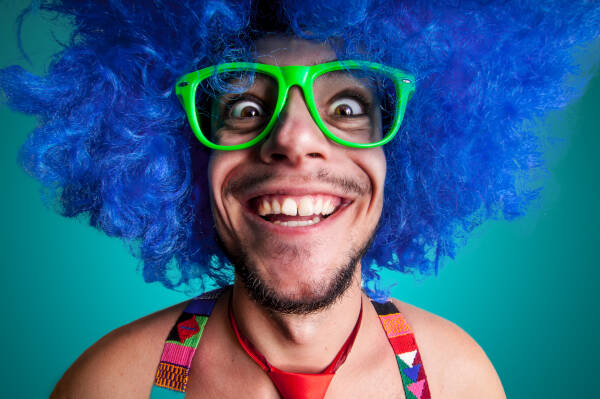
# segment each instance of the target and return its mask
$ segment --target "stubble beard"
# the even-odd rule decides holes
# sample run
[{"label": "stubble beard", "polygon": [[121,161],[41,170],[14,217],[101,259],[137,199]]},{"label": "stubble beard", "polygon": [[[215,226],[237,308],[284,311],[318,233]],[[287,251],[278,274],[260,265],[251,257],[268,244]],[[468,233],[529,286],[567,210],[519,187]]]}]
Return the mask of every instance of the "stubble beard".
[{"label": "stubble beard", "polygon": [[[232,250],[226,247],[220,237],[218,237],[219,244],[234,267],[236,279],[243,283],[251,299],[261,306],[275,313],[301,315],[311,314],[328,308],[341,298],[351,285],[356,272],[357,267],[373,241],[376,228],[363,243],[345,255],[346,260],[335,269],[333,276],[324,281],[300,282],[297,293],[289,295],[282,293],[262,276],[256,264],[249,255],[247,249],[241,246]],[[293,257],[302,258],[298,254],[299,250],[295,248],[289,251],[295,251]]]},{"label": "stubble beard", "polygon": [[[318,280],[298,282],[295,294],[284,294],[275,284],[271,284],[268,279],[261,275],[258,265],[250,254],[254,252],[253,245],[236,242],[231,248],[227,247],[217,231],[217,240],[223,251],[234,266],[236,280],[244,284],[251,299],[261,306],[275,313],[300,315],[313,313],[330,307],[347,291],[356,275],[357,267],[373,241],[378,224],[364,240],[339,256],[344,257],[329,277]],[[325,169],[320,169],[316,174],[299,177],[301,183],[316,181],[327,184],[345,193],[363,196],[372,193],[371,182],[331,173]],[[269,173],[257,171],[229,181],[224,191],[225,195],[243,196],[247,190],[261,185],[278,177],[274,170]],[[301,265],[317,255],[304,248],[283,244],[275,249],[273,256],[281,258],[283,262],[294,262]]]}]

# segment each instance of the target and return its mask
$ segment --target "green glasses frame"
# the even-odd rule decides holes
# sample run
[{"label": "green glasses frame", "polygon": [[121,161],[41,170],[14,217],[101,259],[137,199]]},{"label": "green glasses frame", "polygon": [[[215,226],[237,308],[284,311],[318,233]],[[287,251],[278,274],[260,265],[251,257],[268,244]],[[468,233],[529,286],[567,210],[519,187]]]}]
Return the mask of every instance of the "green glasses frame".
[{"label": "green glasses frame", "polygon": [[[228,151],[246,149],[258,143],[268,135],[277,121],[280,113],[285,106],[289,90],[293,85],[301,88],[310,114],[316,124],[327,138],[338,144],[354,148],[370,148],[380,146],[390,141],[398,131],[405,113],[407,103],[415,90],[414,76],[397,69],[380,64],[366,61],[345,60],[331,62],[309,66],[277,66],[266,64],[243,62],[226,63],[208,67],[185,75],[178,80],[175,88],[176,94],[185,109],[191,128],[200,142],[211,149]],[[361,69],[367,71],[375,71],[391,78],[394,83],[396,99],[396,111],[388,134],[379,141],[371,143],[355,143],[337,137],[326,127],[319,114],[313,96],[313,82],[320,76],[329,72],[350,69]],[[202,131],[197,117],[196,106],[196,90],[200,82],[214,74],[231,71],[248,71],[259,72],[272,77],[278,84],[278,98],[271,118],[261,133],[247,142],[229,146],[216,144],[209,141]]]}]

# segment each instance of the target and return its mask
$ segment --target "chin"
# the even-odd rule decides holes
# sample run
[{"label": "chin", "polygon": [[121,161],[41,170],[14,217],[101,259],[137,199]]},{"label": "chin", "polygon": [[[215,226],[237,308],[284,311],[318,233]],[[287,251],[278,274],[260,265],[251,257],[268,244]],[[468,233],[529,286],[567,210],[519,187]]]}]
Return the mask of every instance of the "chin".
[{"label": "chin", "polygon": [[269,276],[264,263],[251,256],[245,251],[241,250],[233,251],[225,249],[227,255],[235,268],[236,280],[243,284],[252,300],[263,307],[277,313],[288,314],[309,314],[328,308],[341,298],[351,285],[356,275],[364,251],[358,251],[350,256],[337,258],[337,266],[333,268],[321,259],[318,265],[310,262],[310,257],[301,257],[302,261],[295,257],[295,261],[291,262],[289,257],[285,263],[280,259],[268,261],[275,272]]},{"label": "chin", "polygon": [[321,259],[319,263],[309,261],[298,263],[291,263],[287,264],[282,262],[271,264],[270,268],[264,267],[255,271],[265,286],[269,287],[273,292],[277,292],[279,296],[300,299],[305,298],[318,297],[323,295],[338,277],[341,271],[341,265],[334,269],[330,268],[332,263],[324,264]]}]

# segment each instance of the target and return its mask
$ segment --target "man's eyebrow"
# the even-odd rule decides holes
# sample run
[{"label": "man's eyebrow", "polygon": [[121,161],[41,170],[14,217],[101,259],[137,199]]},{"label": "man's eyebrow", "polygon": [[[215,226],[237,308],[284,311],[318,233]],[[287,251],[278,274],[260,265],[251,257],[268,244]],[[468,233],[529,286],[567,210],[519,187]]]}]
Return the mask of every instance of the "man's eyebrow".
[{"label": "man's eyebrow", "polygon": [[315,61],[308,66],[314,66],[320,64],[328,63],[331,62],[338,61],[338,59],[336,58],[332,58],[330,59]]}]

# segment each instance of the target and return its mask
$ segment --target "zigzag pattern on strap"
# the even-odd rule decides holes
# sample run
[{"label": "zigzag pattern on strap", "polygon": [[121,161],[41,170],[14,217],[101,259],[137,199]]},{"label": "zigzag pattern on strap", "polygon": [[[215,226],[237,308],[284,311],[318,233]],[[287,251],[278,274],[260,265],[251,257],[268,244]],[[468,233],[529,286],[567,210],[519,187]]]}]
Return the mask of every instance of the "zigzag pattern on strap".
[{"label": "zigzag pattern on strap", "polygon": [[190,301],[171,330],[165,343],[158,368],[156,373],[154,385],[176,391],[185,392],[187,387],[191,363],[195,352],[213,308],[223,289],[219,289],[205,293]]},{"label": "zigzag pattern on strap", "polygon": [[392,302],[381,303],[373,302],[375,308],[388,339],[394,351],[399,368],[405,393],[406,399],[431,399],[431,397],[425,372],[412,330],[405,319]]}]

